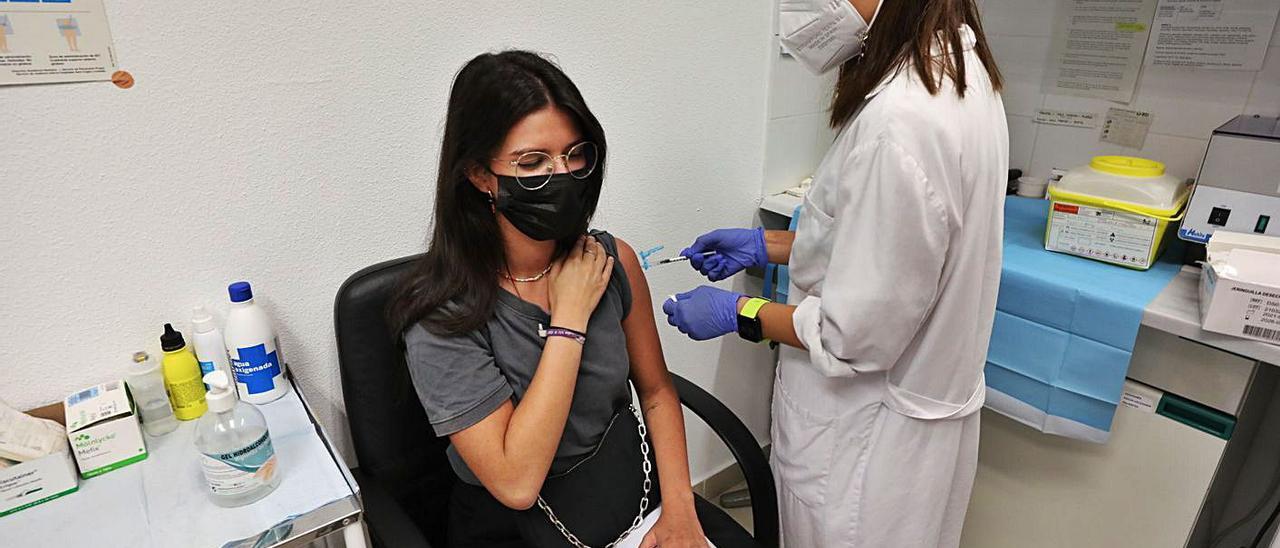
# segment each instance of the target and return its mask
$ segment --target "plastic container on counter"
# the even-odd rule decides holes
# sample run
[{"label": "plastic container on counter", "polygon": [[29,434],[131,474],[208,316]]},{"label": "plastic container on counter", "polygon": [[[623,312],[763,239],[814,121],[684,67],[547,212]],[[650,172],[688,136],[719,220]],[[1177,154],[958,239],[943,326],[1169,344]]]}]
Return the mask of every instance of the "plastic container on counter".
[{"label": "plastic container on counter", "polygon": [[1164,164],[1148,159],[1119,156],[1097,156],[1088,165],[1072,169],[1060,180],[1049,185],[1047,198],[1051,201],[1045,236],[1046,250],[1075,255],[1139,270],[1149,269],[1163,251],[1170,226],[1182,218],[1190,193],[1190,185],[1182,179],[1166,173]]}]

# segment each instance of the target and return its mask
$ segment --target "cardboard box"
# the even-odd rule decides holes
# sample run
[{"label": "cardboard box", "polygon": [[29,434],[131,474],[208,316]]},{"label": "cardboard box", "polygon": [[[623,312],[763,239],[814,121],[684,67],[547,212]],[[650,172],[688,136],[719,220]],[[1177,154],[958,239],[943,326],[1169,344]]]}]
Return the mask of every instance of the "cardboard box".
[{"label": "cardboard box", "polygon": [[[0,469],[0,518],[45,502],[50,501],[74,492],[78,489],[78,480],[73,459],[69,451],[62,451],[36,459]],[[61,424],[65,423],[62,416],[63,407],[60,403],[27,412],[33,416],[53,420]]]},{"label": "cardboard box", "polygon": [[87,388],[68,396],[64,402],[67,432],[82,477],[87,479],[145,459],[147,454],[137,414],[123,381],[116,380]]},{"label": "cardboard box", "polygon": [[1203,265],[1199,291],[1202,329],[1280,345],[1280,255],[1245,249],[1234,249],[1225,257],[1213,258]]}]

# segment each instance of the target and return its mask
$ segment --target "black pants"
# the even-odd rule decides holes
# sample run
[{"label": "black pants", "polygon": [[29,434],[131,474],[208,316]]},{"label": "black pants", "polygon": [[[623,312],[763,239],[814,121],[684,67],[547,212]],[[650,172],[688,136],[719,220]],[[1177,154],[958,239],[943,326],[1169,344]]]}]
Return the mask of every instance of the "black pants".
[{"label": "black pants", "polygon": [[[568,529],[588,545],[603,546],[612,541],[631,524],[638,510],[644,480],[636,419],[630,412],[624,411],[617,415],[594,453],[560,475],[549,477],[543,485],[543,494]],[[483,488],[458,481],[453,492],[450,506],[449,545],[457,548],[534,546],[538,548],[569,546],[539,507],[518,511],[505,507]],[[705,534],[720,548],[752,546],[754,542],[730,517],[700,498],[696,507]],[[653,465],[649,511],[661,504],[660,485],[657,467]]]},{"label": "black pants", "polygon": [[526,545],[519,533],[514,517],[514,510],[504,506],[499,502],[482,487],[474,486],[458,480],[454,486],[449,505],[448,540],[448,548],[522,548]]},{"label": "black pants", "polygon": [[[505,507],[483,488],[458,481],[450,498],[448,547],[453,548],[524,548],[530,546],[523,540],[515,519],[516,510]],[[757,546],[752,538],[725,513],[700,497],[696,497],[695,508],[705,534],[719,548],[753,548]],[[542,513],[535,507],[530,510]]]}]

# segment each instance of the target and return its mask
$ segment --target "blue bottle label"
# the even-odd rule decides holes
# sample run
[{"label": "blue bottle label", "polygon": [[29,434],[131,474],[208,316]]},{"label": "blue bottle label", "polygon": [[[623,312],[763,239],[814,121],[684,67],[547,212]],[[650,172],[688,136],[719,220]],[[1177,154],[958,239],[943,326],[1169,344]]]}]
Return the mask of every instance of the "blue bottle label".
[{"label": "blue bottle label", "polygon": [[[204,361],[198,361],[201,370],[201,374],[202,378],[215,370],[215,366],[214,362]],[[204,386],[207,391],[210,388],[206,382]]]},{"label": "blue bottle label", "polygon": [[275,377],[281,375],[278,353],[274,348],[268,354],[265,343],[249,347],[244,347],[235,349],[238,359],[230,360],[237,382],[246,385],[249,394],[256,394],[266,392],[275,388]]}]

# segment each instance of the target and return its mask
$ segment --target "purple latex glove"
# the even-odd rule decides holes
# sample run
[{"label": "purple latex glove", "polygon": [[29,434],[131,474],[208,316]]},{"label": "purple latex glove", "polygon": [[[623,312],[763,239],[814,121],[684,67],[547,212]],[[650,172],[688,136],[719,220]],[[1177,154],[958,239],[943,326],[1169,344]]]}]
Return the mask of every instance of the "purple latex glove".
[{"label": "purple latex glove", "polygon": [[701,286],[691,291],[676,295],[675,300],[669,299],[663,303],[663,311],[668,317],[668,323],[694,340],[703,341],[719,337],[737,331],[737,302],[745,295],[709,286]]},{"label": "purple latex glove", "polygon": [[[763,227],[753,229],[718,229],[698,237],[692,245],[681,252],[682,256],[689,257],[691,266],[713,282],[725,279],[749,267],[762,266],[768,264],[768,258]],[[716,254],[703,257],[702,253],[713,250]]]}]

